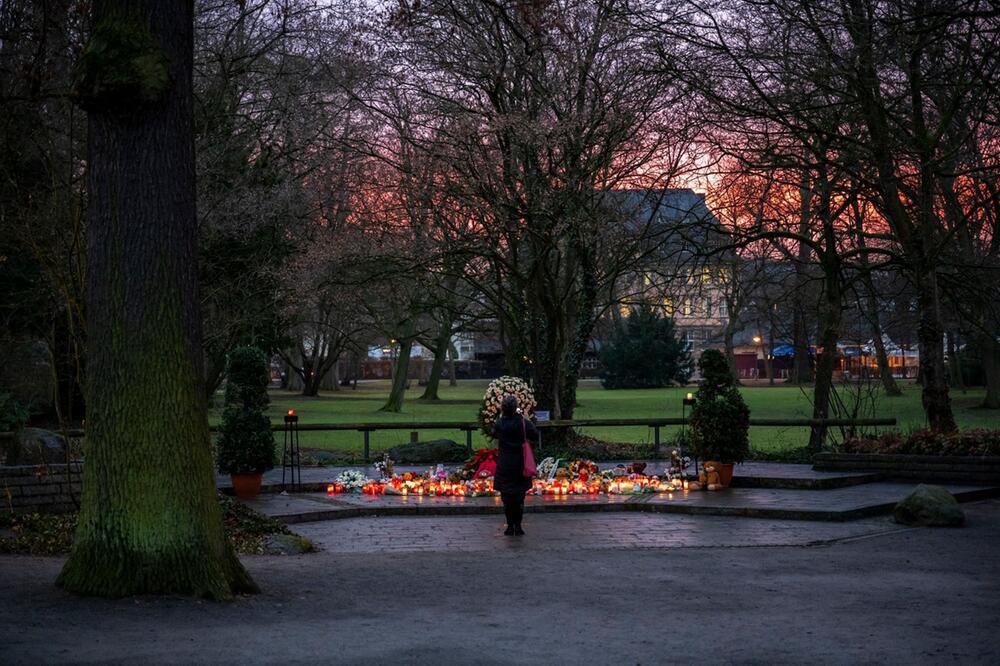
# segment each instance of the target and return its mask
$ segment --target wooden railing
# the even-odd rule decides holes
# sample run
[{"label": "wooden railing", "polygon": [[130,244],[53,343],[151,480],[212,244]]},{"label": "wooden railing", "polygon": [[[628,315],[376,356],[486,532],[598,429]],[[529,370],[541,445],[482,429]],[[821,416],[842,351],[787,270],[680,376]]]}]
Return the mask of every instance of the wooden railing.
[{"label": "wooden railing", "polygon": [[[355,431],[363,434],[365,460],[370,459],[370,433],[381,430],[407,430],[414,432],[433,430],[457,430],[465,433],[467,450],[471,456],[473,435],[481,426],[476,422],[463,422],[448,421],[442,422],[424,421],[416,422],[310,424],[302,423],[297,424],[298,432],[322,431]],[[668,426],[685,426],[690,420],[682,418],[638,418],[634,419],[585,419],[544,421],[536,424],[539,429],[578,427],[649,427],[654,429],[654,457],[659,457],[661,443],[660,428]],[[895,418],[827,419],[756,419],[750,418],[750,427],[824,427],[894,426],[898,423]],[[78,429],[58,431],[68,437],[82,437],[85,431]],[[286,423],[273,423],[272,430],[278,432],[288,431],[289,427]],[[2,432],[0,439],[12,437],[14,433]],[[218,426],[211,426],[211,432],[218,432]]]}]

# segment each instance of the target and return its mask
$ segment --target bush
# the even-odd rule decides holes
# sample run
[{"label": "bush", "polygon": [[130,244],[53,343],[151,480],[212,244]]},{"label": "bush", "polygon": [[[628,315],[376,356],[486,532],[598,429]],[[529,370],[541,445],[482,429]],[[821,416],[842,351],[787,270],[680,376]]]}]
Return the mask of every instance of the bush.
[{"label": "bush", "polygon": [[[10,393],[0,393],[0,432],[16,432],[23,428],[29,417],[28,411]],[[21,457],[21,444],[19,439],[16,435],[8,440],[0,440],[0,460],[9,464],[13,464]]]},{"label": "bush", "polygon": [[642,306],[634,311],[617,325],[610,339],[601,352],[601,360],[604,367],[601,376],[602,386],[606,389],[641,388],[658,388],[670,385],[675,382],[686,383],[692,374],[692,363],[687,344],[676,337],[673,319],[661,316],[649,306]]},{"label": "bush", "polygon": [[954,433],[943,433],[928,429],[919,429],[906,435],[893,431],[887,432],[877,437],[867,436],[856,437],[844,441],[839,448],[844,453],[957,456],[1000,456],[1000,430],[972,429],[961,430]]},{"label": "bush", "polygon": [[726,358],[719,350],[705,350],[697,363],[703,378],[696,393],[691,415],[691,438],[694,446],[704,460],[716,460],[726,463],[741,463],[749,454],[749,410],[736,386]]},{"label": "bush", "polygon": [[239,347],[230,352],[227,358],[225,404],[217,447],[217,466],[220,473],[259,473],[273,468],[275,464],[275,443],[270,421],[265,412],[269,404],[267,389],[269,378],[267,358],[261,350],[253,347]]},{"label": "bush", "polygon": [[28,412],[13,395],[6,393],[0,393],[0,432],[15,432],[21,429],[27,421],[29,416]]}]

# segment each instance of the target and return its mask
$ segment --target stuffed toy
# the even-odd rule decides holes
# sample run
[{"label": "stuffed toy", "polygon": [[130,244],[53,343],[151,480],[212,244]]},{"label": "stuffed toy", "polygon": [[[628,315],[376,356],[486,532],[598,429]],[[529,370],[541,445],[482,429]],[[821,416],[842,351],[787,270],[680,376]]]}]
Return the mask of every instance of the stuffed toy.
[{"label": "stuffed toy", "polygon": [[721,482],[721,477],[719,471],[720,464],[716,461],[706,461],[703,465],[701,473],[699,475],[699,488],[706,488],[711,491],[725,489]]}]

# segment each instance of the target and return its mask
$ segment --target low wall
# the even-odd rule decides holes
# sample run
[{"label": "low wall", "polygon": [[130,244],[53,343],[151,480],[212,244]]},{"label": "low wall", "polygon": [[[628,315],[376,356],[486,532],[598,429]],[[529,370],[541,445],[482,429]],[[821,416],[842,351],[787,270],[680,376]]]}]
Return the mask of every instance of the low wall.
[{"label": "low wall", "polygon": [[1000,457],[906,455],[896,454],[867,454],[821,453],[813,457],[813,469],[825,471],[867,471],[881,473],[890,478],[936,482],[946,482],[1000,484]]},{"label": "low wall", "polygon": [[0,466],[0,511],[56,513],[72,511],[77,509],[80,496],[82,463],[73,463],[69,465],[63,464],[12,466]]}]

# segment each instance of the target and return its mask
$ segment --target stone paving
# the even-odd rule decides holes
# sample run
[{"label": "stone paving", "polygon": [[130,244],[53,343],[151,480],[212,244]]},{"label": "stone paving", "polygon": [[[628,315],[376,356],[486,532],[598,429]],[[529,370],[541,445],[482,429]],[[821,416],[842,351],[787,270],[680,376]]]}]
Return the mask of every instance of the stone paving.
[{"label": "stone paving", "polygon": [[728,517],[612,513],[608,514],[528,515],[525,519],[526,536],[522,538],[504,537],[501,516],[443,517],[373,517],[351,520],[316,522],[294,526],[296,532],[310,539],[324,551],[332,553],[484,552],[491,551],[522,553],[541,551],[571,551],[621,549],[794,546],[820,545],[842,540],[890,533],[904,529],[884,517],[841,523],[831,522],[811,523],[781,520],[750,520]]},{"label": "stone paving", "polygon": [[175,597],[76,598],[53,585],[65,558],[0,557],[0,664],[290,664],[522,666],[526,664],[983,664],[1000,664],[1000,557],[1000,500],[967,504],[968,525],[963,528],[897,530],[884,519],[866,519],[843,524],[626,513],[527,516],[527,536],[517,539],[495,536],[500,516],[462,517],[369,518],[298,525],[324,548],[304,556],[255,556],[242,559],[263,592],[225,604]]}]

